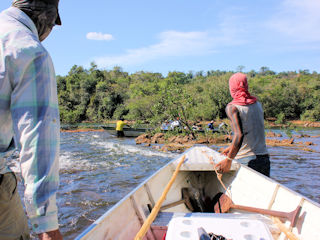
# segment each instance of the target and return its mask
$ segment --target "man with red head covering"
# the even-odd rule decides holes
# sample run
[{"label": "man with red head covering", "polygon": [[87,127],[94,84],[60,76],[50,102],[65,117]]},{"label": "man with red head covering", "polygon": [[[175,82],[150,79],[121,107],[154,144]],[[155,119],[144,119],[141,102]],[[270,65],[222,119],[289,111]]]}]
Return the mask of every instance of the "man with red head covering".
[{"label": "man with red head covering", "polygon": [[233,133],[232,142],[230,146],[223,150],[223,154],[227,156],[223,161],[219,162],[216,166],[222,173],[230,171],[232,160],[235,159],[241,163],[246,164],[253,169],[269,177],[270,173],[270,162],[265,140],[264,115],[260,102],[258,102],[256,97],[250,95],[248,88],[247,78],[245,74],[241,73],[236,73],[231,76],[229,80],[229,89],[233,100],[227,105],[226,110],[227,115],[230,120]]},{"label": "man with red head covering", "polygon": [[55,25],[61,25],[58,9],[59,0],[14,0],[11,7],[0,13],[0,240],[30,239],[29,229],[26,216],[17,189],[17,178],[9,165],[12,151],[16,149],[19,153],[20,168],[25,188],[24,195],[25,208],[33,230],[41,240],[61,240],[62,236],[59,230],[56,200],[56,195],[59,185],[59,167],[60,123],[58,107],[56,77],[51,57],[41,42],[46,39]]}]

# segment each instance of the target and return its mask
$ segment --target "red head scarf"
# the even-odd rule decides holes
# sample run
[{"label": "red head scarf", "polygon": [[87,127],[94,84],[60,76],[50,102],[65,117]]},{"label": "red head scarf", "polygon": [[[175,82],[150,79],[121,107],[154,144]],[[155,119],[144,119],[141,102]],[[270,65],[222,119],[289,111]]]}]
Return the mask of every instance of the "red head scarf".
[{"label": "red head scarf", "polygon": [[241,73],[235,73],[230,77],[229,82],[229,87],[230,93],[233,99],[229,104],[242,105],[249,105],[255,103],[257,100],[257,98],[253,96],[252,97],[248,91],[248,87],[247,78],[245,74]]}]

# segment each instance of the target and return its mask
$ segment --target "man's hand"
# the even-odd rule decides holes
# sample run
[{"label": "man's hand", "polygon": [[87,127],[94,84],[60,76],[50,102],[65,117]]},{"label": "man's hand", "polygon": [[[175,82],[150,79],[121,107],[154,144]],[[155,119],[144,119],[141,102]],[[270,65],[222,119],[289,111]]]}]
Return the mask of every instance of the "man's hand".
[{"label": "man's hand", "polygon": [[39,239],[42,240],[61,240],[63,239],[62,235],[59,230],[59,229],[52,231],[38,234]]},{"label": "man's hand", "polygon": [[231,167],[232,162],[233,161],[228,159],[228,158],[226,158],[215,165],[216,168],[219,173],[225,173],[229,172]]}]

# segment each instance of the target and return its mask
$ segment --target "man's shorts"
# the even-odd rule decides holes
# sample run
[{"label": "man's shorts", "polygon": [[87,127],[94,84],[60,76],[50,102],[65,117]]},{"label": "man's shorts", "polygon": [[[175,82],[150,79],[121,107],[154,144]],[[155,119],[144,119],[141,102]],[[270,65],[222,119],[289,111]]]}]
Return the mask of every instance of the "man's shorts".
[{"label": "man's shorts", "polygon": [[21,201],[20,197],[17,190],[17,180],[15,174],[11,172],[4,174],[0,176],[0,240],[26,240],[30,238],[29,230],[27,220]]},{"label": "man's shorts", "polygon": [[266,176],[270,177],[270,164],[269,155],[267,154],[265,155],[257,155],[256,158],[257,159],[251,160],[248,162],[248,167],[249,167],[265,175]]}]

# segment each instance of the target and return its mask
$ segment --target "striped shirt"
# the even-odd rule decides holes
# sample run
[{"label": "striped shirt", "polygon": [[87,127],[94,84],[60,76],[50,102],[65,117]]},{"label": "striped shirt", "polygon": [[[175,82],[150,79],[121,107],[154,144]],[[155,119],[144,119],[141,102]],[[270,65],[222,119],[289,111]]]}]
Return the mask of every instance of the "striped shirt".
[{"label": "striped shirt", "polygon": [[10,171],[7,165],[7,156],[13,148],[12,138],[19,153],[20,167],[25,187],[24,198],[26,210],[34,232],[39,233],[58,229],[56,198],[59,182],[59,165],[60,125],[57,96],[57,90],[55,73],[51,58],[39,40],[37,30],[32,20],[23,12],[17,8],[12,7],[0,13],[0,175]]}]

